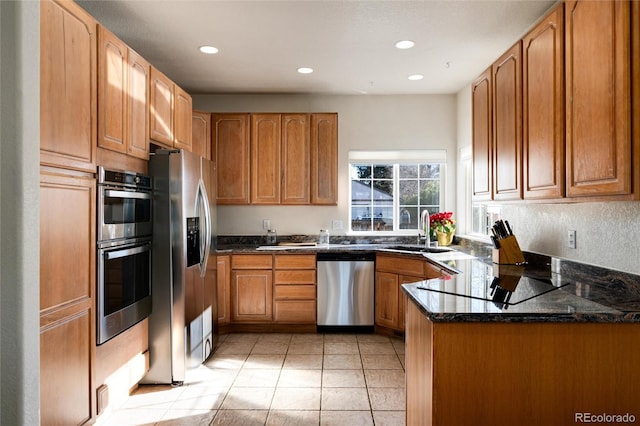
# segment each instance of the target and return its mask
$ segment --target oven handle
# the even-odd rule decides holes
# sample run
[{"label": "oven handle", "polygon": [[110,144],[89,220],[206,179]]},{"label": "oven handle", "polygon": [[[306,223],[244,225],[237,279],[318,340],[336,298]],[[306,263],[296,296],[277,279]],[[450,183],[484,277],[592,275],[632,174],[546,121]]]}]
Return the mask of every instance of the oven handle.
[{"label": "oven handle", "polygon": [[124,249],[119,249],[107,251],[104,252],[104,256],[105,260],[114,259],[128,256],[145,252],[148,252],[151,248],[151,243],[145,243],[144,245],[132,247]]},{"label": "oven handle", "polygon": [[105,190],[104,193],[106,197],[117,198],[124,198],[147,199],[151,199],[151,194],[146,192],[139,192],[115,190]]}]

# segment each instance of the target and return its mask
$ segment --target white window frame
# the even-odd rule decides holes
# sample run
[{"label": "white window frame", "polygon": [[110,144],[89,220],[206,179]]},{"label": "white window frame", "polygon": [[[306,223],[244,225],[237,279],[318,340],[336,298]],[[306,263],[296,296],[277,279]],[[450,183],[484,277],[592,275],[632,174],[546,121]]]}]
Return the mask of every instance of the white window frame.
[{"label": "white window frame", "polygon": [[[416,164],[435,163],[440,165],[440,180],[439,203],[441,209],[444,209],[445,203],[446,181],[446,150],[404,150],[402,151],[350,151],[348,165],[349,190],[348,199],[348,234],[353,235],[387,236],[396,235],[400,236],[407,235],[417,235],[419,229],[400,229],[399,210],[400,203],[399,196],[399,166],[402,164]],[[351,168],[353,164],[382,164],[393,165],[394,170],[393,173],[393,218],[394,230],[388,231],[377,231],[373,230],[361,231],[352,230],[352,185]]]}]

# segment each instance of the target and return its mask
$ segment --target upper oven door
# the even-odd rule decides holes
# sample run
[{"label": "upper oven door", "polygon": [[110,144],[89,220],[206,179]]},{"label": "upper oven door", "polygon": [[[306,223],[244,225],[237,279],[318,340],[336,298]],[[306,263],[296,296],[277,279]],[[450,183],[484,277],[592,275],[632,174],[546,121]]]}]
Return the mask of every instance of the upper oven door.
[{"label": "upper oven door", "polygon": [[100,185],[98,196],[98,241],[107,241],[117,239],[150,236],[152,232],[152,194],[148,192],[141,192],[131,191]]}]

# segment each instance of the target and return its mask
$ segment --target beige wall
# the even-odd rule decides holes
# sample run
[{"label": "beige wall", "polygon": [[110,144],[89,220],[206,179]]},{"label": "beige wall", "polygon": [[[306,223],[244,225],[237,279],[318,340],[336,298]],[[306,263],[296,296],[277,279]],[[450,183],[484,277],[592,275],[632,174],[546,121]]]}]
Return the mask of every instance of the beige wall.
[{"label": "beige wall", "polygon": [[[640,217],[640,202],[600,202],[602,203],[548,204],[532,204],[516,203],[502,206],[501,215],[512,224],[521,247],[525,250],[564,258],[636,274],[640,274]],[[471,134],[470,85],[457,94],[459,102],[457,122],[459,134]],[[567,249],[567,232],[571,229],[576,230],[577,249]],[[459,148],[470,145],[471,141],[470,138],[458,138]]]},{"label": "beige wall", "polygon": [[332,219],[343,220],[345,230],[348,225],[348,150],[389,149],[447,149],[447,167],[445,205],[448,210],[455,210],[456,134],[456,95],[408,96],[369,96],[355,95],[351,96],[305,95],[194,95],[193,99],[194,109],[215,112],[337,112],[339,117],[339,200],[337,206],[222,206],[218,208],[218,232],[224,235],[249,235],[262,234],[262,219],[268,219],[279,234],[317,234],[319,229],[326,228],[334,235],[345,233],[331,229]]}]

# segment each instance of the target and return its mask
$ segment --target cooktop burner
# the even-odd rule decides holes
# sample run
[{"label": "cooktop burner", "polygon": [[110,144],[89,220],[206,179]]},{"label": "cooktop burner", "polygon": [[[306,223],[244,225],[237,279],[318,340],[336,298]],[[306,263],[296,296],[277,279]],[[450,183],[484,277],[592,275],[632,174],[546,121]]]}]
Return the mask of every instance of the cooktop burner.
[{"label": "cooktop burner", "polygon": [[416,287],[426,290],[493,302],[500,308],[506,308],[510,305],[521,303],[569,284],[569,282],[561,282],[555,275],[548,278],[526,276],[525,267],[519,266],[488,265],[476,259],[457,260],[455,265],[451,265],[462,273],[442,278],[429,280],[422,283]]}]

